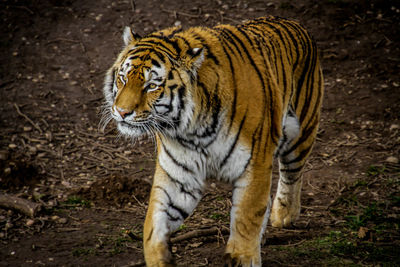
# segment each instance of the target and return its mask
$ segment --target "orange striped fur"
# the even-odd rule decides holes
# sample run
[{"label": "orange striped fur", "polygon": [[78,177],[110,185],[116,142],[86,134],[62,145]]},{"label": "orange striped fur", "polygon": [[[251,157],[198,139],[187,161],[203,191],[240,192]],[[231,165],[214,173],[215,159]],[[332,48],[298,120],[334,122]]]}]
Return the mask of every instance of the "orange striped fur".
[{"label": "orange striped fur", "polygon": [[[241,25],[220,25],[213,28],[197,27],[187,29],[171,28],[140,37],[127,28],[124,33],[125,47],[107,75],[104,90],[106,100],[104,124],[114,119],[121,134],[135,138],[144,134],[152,135],[157,141],[158,159],[144,229],[144,250],[147,266],[172,266],[173,262],[168,246],[169,236],[192,212],[201,198],[207,178],[213,178],[232,183],[234,187],[231,214],[231,232],[226,250],[225,261],[228,266],[261,266],[260,247],[261,238],[271,213],[271,225],[278,227],[288,226],[299,216],[302,170],[313,145],[318,127],[323,90],[323,80],[315,43],[305,29],[296,22],[280,18],[266,17],[249,21]],[[276,196],[272,206],[270,198],[272,164],[275,156],[279,159],[280,177]]]}]

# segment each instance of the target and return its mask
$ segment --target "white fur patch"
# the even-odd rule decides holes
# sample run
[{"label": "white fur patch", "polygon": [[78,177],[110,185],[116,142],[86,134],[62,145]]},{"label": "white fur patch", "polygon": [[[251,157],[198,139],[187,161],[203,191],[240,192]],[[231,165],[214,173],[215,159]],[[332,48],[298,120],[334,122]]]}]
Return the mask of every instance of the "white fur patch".
[{"label": "white fur patch", "polygon": [[299,122],[296,116],[290,116],[287,114],[286,114],[283,120],[284,133],[286,134],[288,140],[292,140],[298,136],[299,134],[300,127]]}]

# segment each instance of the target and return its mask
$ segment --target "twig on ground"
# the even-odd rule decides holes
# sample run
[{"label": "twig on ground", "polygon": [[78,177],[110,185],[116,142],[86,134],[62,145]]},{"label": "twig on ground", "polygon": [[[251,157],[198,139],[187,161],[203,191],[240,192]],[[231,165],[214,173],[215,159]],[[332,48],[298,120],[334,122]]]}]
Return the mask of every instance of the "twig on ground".
[{"label": "twig on ground", "polygon": [[123,267],[134,267],[145,266],[146,264],[144,260],[134,263],[131,263]]},{"label": "twig on ground", "polygon": [[76,40],[63,38],[56,38],[58,39],[54,39],[47,42],[46,44],[50,44],[56,42],[64,42],[77,43],[81,43],[81,41],[80,40]]},{"label": "twig on ground", "polygon": [[118,153],[115,153],[116,156],[122,159],[123,159],[129,163],[133,163],[133,161],[122,155]]},{"label": "twig on ground", "polygon": [[163,12],[165,12],[174,14],[175,18],[177,14],[178,15],[194,18],[198,18],[202,15],[197,14],[199,15],[185,13],[183,12],[172,10],[162,9]]},{"label": "twig on ground", "polygon": [[18,114],[23,117],[36,129],[40,132],[41,135],[43,132],[41,128],[28,117],[28,116],[21,112],[17,104],[15,103],[14,102],[14,106]]},{"label": "twig on ground", "polygon": [[279,245],[285,247],[290,247],[299,245],[305,242],[306,241],[308,240],[304,239],[296,243],[292,243],[284,245]]},{"label": "twig on ground", "polygon": [[137,199],[135,195],[133,193],[132,196],[134,199],[139,205],[139,206],[144,207],[146,207],[146,205]]},{"label": "twig on ground", "polygon": [[221,229],[221,230],[217,227],[213,227],[208,229],[194,230],[181,235],[170,239],[170,242],[173,243],[177,243],[188,239],[205,236],[215,235],[221,233],[226,233],[225,229]]},{"label": "twig on ground", "polygon": [[134,0],[131,0],[130,2],[131,4],[131,6],[133,13],[136,9],[136,4]]},{"label": "twig on ground", "polygon": [[32,16],[34,13],[32,10],[25,6],[9,5],[8,6],[12,8],[25,10],[28,11]]}]

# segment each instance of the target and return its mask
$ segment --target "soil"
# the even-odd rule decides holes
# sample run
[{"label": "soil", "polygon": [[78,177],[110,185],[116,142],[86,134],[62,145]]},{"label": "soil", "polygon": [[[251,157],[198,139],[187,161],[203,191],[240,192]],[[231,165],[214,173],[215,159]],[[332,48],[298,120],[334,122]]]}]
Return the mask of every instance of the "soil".
[{"label": "soil", "polygon": [[[153,140],[144,139],[135,143],[120,137],[111,123],[104,131],[99,130],[104,75],[122,46],[121,34],[124,26],[131,25],[136,32],[142,35],[173,25],[192,26],[211,26],[221,23],[237,24],[244,20],[269,14],[298,20],[312,33],[320,49],[325,81],[325,96],[318,140],[304,174],[301,216],[291,229],[275,229],[269,226],[262,252],[263,263],[274,266],[345,265],[399,265],[400,239],[399,229],[400,193],[400,112],[400,4],[394,0],[352,1],[348,0],[260,1],[250,0],[204,1],[138,0],[30,1],[6,0],[0,2],[0,129],[0,192],[23,198],[42,205],[42,211],[32,218],[11,209],[0,209],[0,266],[46,265],[67,266],[144,266],[141,236],[156,157]],[[202,231],[216,227],[217,232],[172,243],[172,253],[180,266],[220,266],[229,230],[230,186],[211,180],[207,191],[196,211],[173,236],[178,237],[196,230]]]}]

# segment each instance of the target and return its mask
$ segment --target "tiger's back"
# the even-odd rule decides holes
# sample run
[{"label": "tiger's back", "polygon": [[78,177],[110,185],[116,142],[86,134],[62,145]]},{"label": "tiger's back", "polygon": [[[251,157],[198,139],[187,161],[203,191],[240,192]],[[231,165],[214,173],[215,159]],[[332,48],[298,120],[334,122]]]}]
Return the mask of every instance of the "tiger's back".
[{"label": "tiger's back", "polygon": [[206,178],[214,177],[227,181],[234,185],[231,215],[231,232],[226,251],[227,263],[239,262],[244,266],[261,266],[260,241],[269,217],[272,162],[274,155],[279,158],[280,174],[277,192],[272,208],[271,224],[278,227],[288,226],[298,217],[300,210],[301,176],[304,165],[314,142],[318,126],[320,108],[323,91],[323,81],[315,44],[310,36],[298,23],[284,19],[270,17],[257,19],[238,26],[222,25],[211,28],[198,27],[186,29],[171,28],[140,38],[130,31],[125,33],[126,47],[110,70],[106,80],[105,93],[111,115],[117,122],[119,130],[124,134],[135,137],[144,133],[156,134],[158,157],[152,191],[144,228],[144,244],[146,261],[151,267],[172,262],[167,243],[169,236],[193,210],[201,198]]}]

